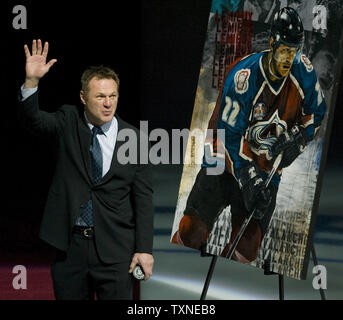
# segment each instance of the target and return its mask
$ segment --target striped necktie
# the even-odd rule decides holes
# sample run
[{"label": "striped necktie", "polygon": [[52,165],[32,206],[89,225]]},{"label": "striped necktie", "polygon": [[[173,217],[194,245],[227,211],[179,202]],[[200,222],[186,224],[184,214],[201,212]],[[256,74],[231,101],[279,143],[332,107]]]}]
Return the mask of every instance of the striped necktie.
[{"label": "striped necktie", "polygon": [[[103,134],[102,129],[94,126],[92,129],[93,135],[92,139],[92,143],[90,147],[91,162],[92,168],[92,180],[95,185],[101,180],[102,176],[102,170],[103,164],[102,153],[100,145],[97,136],[99,134]],[[93,213],[92,200],[90,199],[87,203],[81,215],[82,220],[89,226],[93,226]]]}]

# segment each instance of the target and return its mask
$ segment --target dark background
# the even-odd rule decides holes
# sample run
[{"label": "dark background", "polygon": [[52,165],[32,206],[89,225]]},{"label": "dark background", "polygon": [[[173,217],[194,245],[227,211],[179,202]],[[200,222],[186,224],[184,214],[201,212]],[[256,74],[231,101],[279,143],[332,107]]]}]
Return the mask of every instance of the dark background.
[{"label": "dark background", "polygon": [[[111,67],[119,74],[121,81],[118,115],[128,122],[139,127],[139,120],[149,120],[149,130],[156,128],[189,128],[191,119],[211,1],[207,0],[153,0],[131,1],[109,1],[81,2],[75,7],[71,6],[72,1],[63,1],[53,2],[33,0],[19,2],[26,6],[28,15],[28,30],[15,30],[12,26],[12,21],[15,15],[11,11],[18,2],[10,1],[1,4],[1,29],[5,35],[0,44],[0,56],[2,100],[2,169],[3,203],[0,215],[0,249],[7,252],[28,251],[47,248],[38,238],[39,226],[53,169],[53,155],[48,145],[27,134],[18,124],[16,113],[16,102],[17,92],[25,77],[25,59],[23,47],[26,42],[30,48],[33,37],[50,42],[49,59],[57,57],[58,61],[39,84],[41,109],[53,111],[64,103],[79,104],[80,77],[86,66],[103,64]],[[343,155],[342,131],[343,101],[343,79],[342,72],[327,158],[327,166],[342,171]]]}]

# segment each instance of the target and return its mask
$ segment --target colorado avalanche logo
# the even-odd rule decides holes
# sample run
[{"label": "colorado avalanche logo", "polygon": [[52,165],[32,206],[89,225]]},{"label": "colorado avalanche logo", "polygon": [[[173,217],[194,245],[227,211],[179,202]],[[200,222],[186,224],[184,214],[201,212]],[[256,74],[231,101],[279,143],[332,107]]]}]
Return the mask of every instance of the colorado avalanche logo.
[{"label": "colorado avalanche logo", "polygon": [[248,139],[251,149],[254,153],[258,155],[265,154],[267,159],[270,160],[271,158],[269,153],[272,146],[283,131],[287,130],[287,124],[285,121],[281,120],[278,114],[278,110],[276,110],[272,116],[268,120],[264,121],[259,121],[250,127],[248,135]]},{"label": "colorado avalanche logo", "polygon": [[265,116],[267,112],[267,108],[264,103],[260,102],[259,102],[255,104],[253,111],[253,121],[258,121],[262,120]]},{"label": "colorado avalanche logo", "polygon": [[241,94],[245,93],[248,89],[249,87],[249,81],[250,73],[251,73],[250,69],[242,69],[238,71],[237,71],[234,77],[235,89],[236,93]]},{"label": "colorado avalanche logo", "polygon": [[301,60],[305,66],[307,71],[310,72],[313,70],[313,66],[309,59],[303,54],[301,56]]}]

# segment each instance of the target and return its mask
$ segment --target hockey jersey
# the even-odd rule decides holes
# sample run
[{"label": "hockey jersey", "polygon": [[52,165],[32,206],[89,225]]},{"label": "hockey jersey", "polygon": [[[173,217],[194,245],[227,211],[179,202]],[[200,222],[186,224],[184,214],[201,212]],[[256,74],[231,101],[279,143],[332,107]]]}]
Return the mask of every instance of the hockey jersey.
[{"label": "hockey jersey", "polygon": [[[271,147],[281,133],[292,128],[296,124],[305,128],[310,140],[314,137],[320,126],[326,110],[325,100],[314,69],[308,58],[303,54],[297,53],[290,71],[288,75],[280,80],[272,81],[267,78],[263,66],[263,57],[267,55],[269,51],[258,52],[237,60],[228,68],[223,86],[221,90],[213,113],[209,122],[208,129],[214,129],[205,142],[205,151],[203,163],[204,167],[214,166],[211,157],[225,154],[225,167],[238,181],[240,169],[250,161],[254,161],[265,176],[269,173],[273,165],[270,153]],[[217,129],[225,129],[225,139],[221,139],[213,132]],[[275,184],[279,184],[281,171],[279,170],[272,180]]]}]

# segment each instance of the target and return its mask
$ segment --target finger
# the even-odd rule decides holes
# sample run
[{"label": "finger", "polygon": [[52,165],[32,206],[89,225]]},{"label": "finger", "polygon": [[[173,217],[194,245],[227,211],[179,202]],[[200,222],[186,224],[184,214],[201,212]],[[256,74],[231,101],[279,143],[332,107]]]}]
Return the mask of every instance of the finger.
[{"label": "finger", "polygon": [[36,55],[37,53],[37,44],[35,38],[32,42],[32,55]]},{"label": "finger", "polygon": [[132,273],[134,269],[137,264],[137,262],[133,261],[132,261],[129,268],[129,273]]},{"label": "finger", "polygon": [[144,272],[145,276],[144,281],[145,279],[145,281],[149,279],[152,274],[152,264],[148,263],[142,263],[141,266]]},{"label": "finger", "polygon": [[49,68],[50,69],[57,61],[57,59],[53,59],[51,60],[47,63],[47,64]]},{"label": "finger", "polygon": [[25,43],[24,47],[24,51],[27,59],[28,58],[31,56],[31,55],[28,47]]},{"label": "finger", "polygon": [[46,58],[47,58],[49,47],[49,46],[48,42],[45,42],[43,51],[42,55]]},{"label": "finger", "polygon": [[152,274],[152,270],[151,269],[147,270],[143,268],[145,276],[144,281],[145,279],[145,281],[149,279]]},{"label": "finger", "polygon": [[42,43],[40,39],[38,39],[38,48],[37,53],[38,55],[42,55]]},{"label": "finger", "polygon": [[146,273],[145,272],[145,276],[144,280],[147,281],[150,277],[150,275]]}]

